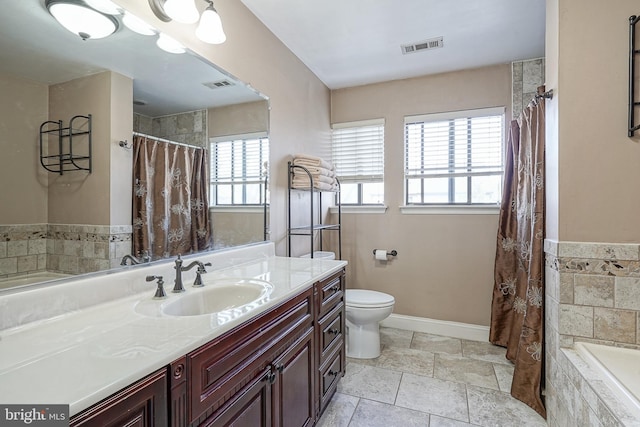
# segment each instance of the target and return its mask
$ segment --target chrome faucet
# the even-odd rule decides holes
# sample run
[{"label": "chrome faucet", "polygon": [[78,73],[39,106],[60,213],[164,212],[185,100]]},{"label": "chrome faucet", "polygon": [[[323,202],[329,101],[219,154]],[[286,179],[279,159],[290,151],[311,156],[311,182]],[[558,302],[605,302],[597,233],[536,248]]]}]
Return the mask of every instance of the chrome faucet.
[{"label": "chrome faucet", "polygon": [[140,258],[132,256],[133,255],[128,254],[123,257],[120,264],[121,266],[127,265],[127,260],[131,261],[131,265],[134,265],[142,263],[147,263],[151,261],[151,258],[146,250],[145,250]]},{"label": "chrome faucet", "polygon": [[211,266],[211,263],[203,263],[200,261],[194,261],[185,267],[182,266],[183,262],[179,254],[177,259],[176,259],[174,268],[176,271],[176,278],[174,282],[174,287],[172,292],[177,293],[185,291],[182,280],[182,271],[188,271],[195,266],[199,266],[196,272],[196,278],[193,286],[198,287],[203,286],[201,278],[201,273],[206,273],[205,266]]}]

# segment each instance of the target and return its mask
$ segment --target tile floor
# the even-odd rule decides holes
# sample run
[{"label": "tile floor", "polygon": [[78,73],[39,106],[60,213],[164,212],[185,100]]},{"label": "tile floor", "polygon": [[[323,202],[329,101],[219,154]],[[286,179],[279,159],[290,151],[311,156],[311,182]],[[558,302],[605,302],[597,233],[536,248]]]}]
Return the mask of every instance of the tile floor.
[{"label": "tile floor", "polygon": [[510,396],[511,377],[513,373],[513,366],[505,357],[505,349],[490,344],[389,328],[381,328],[382,353],[376,360],[348,359],[345,377],[341,379],[337,391],[318,424],[321,427],[409,427],[413,426],[446,427],[481,426],[527,427],[546,426],[545,420],[529,407]]}]

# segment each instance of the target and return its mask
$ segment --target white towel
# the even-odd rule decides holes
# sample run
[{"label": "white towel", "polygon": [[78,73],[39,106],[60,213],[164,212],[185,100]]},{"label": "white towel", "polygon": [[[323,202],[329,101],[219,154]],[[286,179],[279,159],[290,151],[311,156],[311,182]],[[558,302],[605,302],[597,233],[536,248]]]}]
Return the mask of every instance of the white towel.
[{"label": "white towel", "polygon": [[296,154],[294,157],[293,163],[299,165],[307,167],[318,167],[331,170],[333,169],[332,163],[328,162],[321,158],[313,156],[301,154]]},{"label": "white towel", "polygon": [[[314,183],[318,182],[322,182],[327,183],[332,185],[336,183],[335,178],[324,175],[312,174],[312,176]],[[293,179],[293,183],[297,183],[303,185],[306,183],[306,185],[310,185],[310,181],[309,176],[305,173],[296,173]]]},{"label": "white towel", "polygon": [[[309,166],[307,165],[295,165],[305,167],[312,175],[322,175],[331,177],[335,177],[335,173],[333,170],[326,168]],[[294,175],[301,175],[305,176],[307,173],[302,170],[297,168],[293,168]]]},{"label": "white towel", "polygon": [[[323,191],[337,191],[337,185],[333,185],[328,183],[314,181],[314,188]],[[296,185],[293,181],[292,183],[292,188],[303,189],[309,189],[310,187],[309,183],[307,181],[306,185]]]}]

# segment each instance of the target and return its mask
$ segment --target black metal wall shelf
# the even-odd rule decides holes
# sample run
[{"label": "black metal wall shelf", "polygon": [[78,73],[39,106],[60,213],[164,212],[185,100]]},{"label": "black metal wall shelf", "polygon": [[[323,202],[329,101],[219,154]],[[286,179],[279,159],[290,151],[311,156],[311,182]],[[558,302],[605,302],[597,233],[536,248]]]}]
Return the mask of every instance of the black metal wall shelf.
[{"label": "black metal wall shelf", "polygon": [[[86,115],[77,115],[72,117],[69,122],[69,126],[65,127],[62,120],[56,121],[45,121],[40,126],[39,140],[40,148],[40,163],[47,170],[61,175],[65,172],[83,170],[92,173],[92,131],[91,114]],[[50,154],[49,150],[57,150],[56,154]],[[51,142],[48,137],[54,137],[55,141]]]},{"label": "black metal wall shelf", "polygon": [[632,15],[629,19],[629,102],[628,125],[628,136],[633,137],[636,131],[640,129],[640,124],[635,124],[635,113],[637,108],[640,107],[640,101],[636,100],[636,89],[635,85],[636,73],[636,63],[638,55],[640,55],[640,50],[635,48],[636,36],[636,25],[640,20],[640,16]]}]

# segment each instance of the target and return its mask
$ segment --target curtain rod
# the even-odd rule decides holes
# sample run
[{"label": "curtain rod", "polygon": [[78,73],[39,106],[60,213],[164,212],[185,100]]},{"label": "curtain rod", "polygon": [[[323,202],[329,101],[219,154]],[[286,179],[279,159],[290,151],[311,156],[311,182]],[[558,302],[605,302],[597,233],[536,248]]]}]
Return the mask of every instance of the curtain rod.
[{"label": "curtain rod", "polygon": [[169,143],[187,147],[192,148],[206,149],[205,148],[205,147],[194,145],[179,142],[146,134],[139,132],[134,131],[133,134],[135,136],[139,136],[151,139],[157,140],[157,141]]}]

